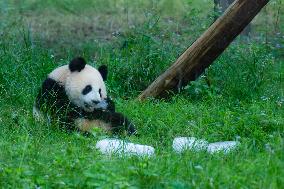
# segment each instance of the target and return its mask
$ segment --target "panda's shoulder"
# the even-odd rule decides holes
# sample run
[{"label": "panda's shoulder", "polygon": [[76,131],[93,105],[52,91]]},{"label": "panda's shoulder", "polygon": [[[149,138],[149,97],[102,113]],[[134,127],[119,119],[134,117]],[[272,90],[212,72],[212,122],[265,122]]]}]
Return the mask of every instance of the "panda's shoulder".
[{"label": "panda's shoulder", "polygon": [[70,71],[68,67],[68,65],[63,65],[65,66],[61,66],[55,69],[49,74],[48,73],[48,78],[55,80],[55,81],[64,85],[67,77],[70,75]]}]

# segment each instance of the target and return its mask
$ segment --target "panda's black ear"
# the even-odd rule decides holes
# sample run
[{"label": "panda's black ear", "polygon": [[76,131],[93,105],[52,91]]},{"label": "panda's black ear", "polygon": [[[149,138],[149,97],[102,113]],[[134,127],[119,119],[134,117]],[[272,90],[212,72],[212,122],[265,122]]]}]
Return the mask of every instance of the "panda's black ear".
[{"label": "panda's black ear", "polygon": [[108,70],[106,65],[103,65],[99,67],[98,70],[100,73],[104,81],[108,80],[107,79]]},{"label": "panda's black ear", "polygon": [[69,64],[69,68],[71,72],[77,71],[79,72],[85,68],[86,62],[82,57],[76,57],[78,58],[74,58]]}]

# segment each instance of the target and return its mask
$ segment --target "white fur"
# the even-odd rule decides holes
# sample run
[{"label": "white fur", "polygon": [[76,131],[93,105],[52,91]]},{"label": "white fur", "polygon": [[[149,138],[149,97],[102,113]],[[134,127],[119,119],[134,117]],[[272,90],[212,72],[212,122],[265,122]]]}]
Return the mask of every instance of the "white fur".
[{"label": "white fur", "polygon": [[51,119],[49,115],[43,115],[39,109],[34,105],[33,108],[33,117],[34,117],[36,121],[42,121],[46,119],[48,124],[52,123],[51,122]]},{"label": "white fur", "polygon": [[123,155],[132,155],[148,157],[154,155],[154,148],[150,146],[137,144],[125,142],[126,141],[115,139],[104,139],[97,142],[96,147],[102,153],[108,155],[114,154]]},{"label": "white fur", "polygon": [[65,86],[66,82],[68,76],[70,76],[71,72],[68,65],[64,65],[64,66],[59,67],[52,71],[48,76],[49,78],[53,79],[63,86]]},{"label": "white fur", "polygon": [[[92,101],[99,101],[99,102],[103,101],[107,97],[105,84],[101,75],[99,71],[92,67],[93,66],[86,65],[84,69],[79,72],[75,71],[76,72],[71,72],[69,76],[67,77],[65,86],[65,90],[70,101],[77,105],[77,106],[81,107],[86,111],[92,112],[94,109],[101,108],[98,104],[93,104]],[[86,95],[82,95],[82,91],[87,85],[91,85],[92,87],[92,91]],[[99,90],[100,88],[102,97],[100,97]],[[85,104],[86,103],[91,107],[86,107]]]},{"label": "white fur", "polygon": [[40,111],[34,104],[33,109],[33,116],[36,120],[40,120],[42,116]]},{"label": "white fur", "polygon": [[[91,112],[95,109],[101,108],[104,109],[107,107],[105,102],[105,98],[107,97],[106,87],[102,77],[99,71],[90,65],[86,65],[84,69],[79,72],[77,71],[71,72],[68,65],[64,65],[54,70],[49,74],[49,78],[53,79],[61,85],[65,87],[66,94],[71,102],[89,112]],[[92,91],[85,95],[82,94],[82,90],[88,85],[92,86]],[[99,101],[99,104],[95,104],[91,101]],[[100,97],[99,89],[101,89],[101,95]]]}]

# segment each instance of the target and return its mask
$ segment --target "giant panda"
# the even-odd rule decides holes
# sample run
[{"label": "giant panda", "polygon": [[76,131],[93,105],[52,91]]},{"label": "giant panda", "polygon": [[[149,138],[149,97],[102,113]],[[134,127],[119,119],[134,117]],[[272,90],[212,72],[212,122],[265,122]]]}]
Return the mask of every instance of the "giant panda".
[{"label": "giant panda", "polygon": [[95,127],[99,127],[113,133],[119,133],[122,131],[126,131],[129,135],[136,134],[136,130],[132,122],[129,121],[123,114],[116,112],[114,103],[107,95],[105,81],[107,78],[108,71],[105,65],[99,67],[98,70],[91,66],[86,64],[86,61],[81,57],[79,57],[74,59],[67,65],[62,66],[55,69],[49,74],[43,83],[36,98],[33,108],[33,113],[34,117],[39,118],[46,117],[52,122],[59,123],[60,128],[67,129],[68,131],[73,130],[78,130],[84,132],[84,133],[89,132]]}]

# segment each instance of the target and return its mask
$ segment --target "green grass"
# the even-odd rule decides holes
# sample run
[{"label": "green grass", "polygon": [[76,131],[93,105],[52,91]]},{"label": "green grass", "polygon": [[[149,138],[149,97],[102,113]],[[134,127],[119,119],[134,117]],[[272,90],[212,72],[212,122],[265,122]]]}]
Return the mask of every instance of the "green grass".
[{"label": "green grass", "polygon": [[[116,1],[116,5],[110,1],[30,1],[1,1],[0,30],[0,188],[189,188],[284,188],[284,63],[282,49],[276,48],[273,40],[265,44],[261,43],[265,38],[251,40],[249,44],[240,39],[236,40],[214,64],[206,72],[201,78],[185,87],[181,93],[165,100],[151,99],[141,103],[135,97],[173,62],[178,56],[212,21],[212,12],[206,12],[211,7],[206,4],[206,10],[196,10],[201,6],[199,1],[185,1],[191,10],[175,17],[167,17],[168,12],[161,11],[160,6],[166,6],[168,2],[158,1]],[[113,156],[108,158],[95,149],[96,141],[107,136],[102,133],[94,133],[94,137],[86,137],[78,133],[66,133],[43,122],[36,122],[32,116],[32,106],[41,83],[49,72],[60,65],[67,64],[70,59],[78,55],[83,55],[94,67],[106,63],[111,71],[108,83],[109,94],[115,98],[117,109],[129,117],[137,126],[140,136],[122,137],[127,141],[154,146],[157,154],[151,158],[123,157]],[[173,139],[178,136],[192,136],[214,142],[229,140],[240,140],[240,148],[228,154],[219,154],[211,155],[205,152],[186,152],[182,154],[174,153],[171,146]],[[281,39],[269,33],[269,39]],[[280,36],[283,36],[283,27],[280,27]],[[277,6],[273,2],[268,8]],[[95,28],[86,31],[91,25]],[[258,29],[262,25],[258,21]],[[114,31],[118,33],[110,35]]]}]

